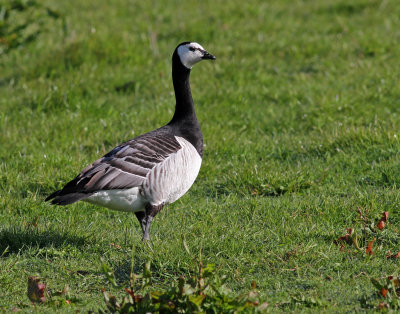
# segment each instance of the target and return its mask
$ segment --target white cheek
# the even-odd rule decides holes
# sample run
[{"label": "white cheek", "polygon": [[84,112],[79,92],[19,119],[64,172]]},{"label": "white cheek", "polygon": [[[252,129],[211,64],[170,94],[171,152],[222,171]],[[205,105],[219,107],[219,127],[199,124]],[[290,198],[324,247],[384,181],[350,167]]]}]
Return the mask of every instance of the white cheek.
[{"label": "white cheek", "polygon": [[191,69],[193,66],[195,64],[201,61],[201,53],[196,51],[194,52],[190,52],[184,55],[182,62],[187,68]]},{"label": "white cheek", "polygon": [[182,47],[178,48],[178,54],[181,60],[182,64],[186,67],[190,69],[194,66],[193,65],[202,60],[201,57],[202,57],[202,53],[201,52],[197,50],[195,51],[191,51],[185,47]]},{"label": "white cheek", "polygon": [[201,52],[198,50],[195,51],[195,52],[197,60],[199,60],[197,62],[201,61],[203,59],[201,59],[203,55],[202,52]]}]

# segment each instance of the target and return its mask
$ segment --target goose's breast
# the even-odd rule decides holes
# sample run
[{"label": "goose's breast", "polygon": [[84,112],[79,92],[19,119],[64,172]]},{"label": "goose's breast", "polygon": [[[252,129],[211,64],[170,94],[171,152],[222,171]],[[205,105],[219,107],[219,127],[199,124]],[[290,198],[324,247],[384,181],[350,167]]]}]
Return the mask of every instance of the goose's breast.
[{"label": "goose's breast", "polygon": [[143,185],[143,189],[146,199],[153,205],[157,205],[163,203],[171,203],[177,200],[187,192],[194,182],[200,170],[202,159],[198,152],[192,144],[183,138],[179,137],[175,137],[181,146],[181,149],[167,157],[164,161],[152,169],[148,175],[146,180]]}]

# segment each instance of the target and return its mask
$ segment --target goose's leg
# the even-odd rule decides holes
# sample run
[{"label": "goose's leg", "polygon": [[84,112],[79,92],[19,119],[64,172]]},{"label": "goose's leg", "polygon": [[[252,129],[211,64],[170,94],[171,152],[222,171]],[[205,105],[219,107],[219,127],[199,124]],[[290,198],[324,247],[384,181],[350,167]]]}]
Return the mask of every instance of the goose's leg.
[{"label": "goose's leg", "polygon": [[150,204],[146,205],[145,210],[146,220],[145,229],[143,235],[143,241],[147,241],[150,240],[149,230],[153,219],[157,214],[163,208],[164,204],[163,202],[162,204],[158,205],[152,205]]},{"label": "goose's leg", "polygon": [[146,215],[145,211],[138,211],[140,212],[135,212],[135,214],[141,226],[143,234],[145,233],[146,227]]}]

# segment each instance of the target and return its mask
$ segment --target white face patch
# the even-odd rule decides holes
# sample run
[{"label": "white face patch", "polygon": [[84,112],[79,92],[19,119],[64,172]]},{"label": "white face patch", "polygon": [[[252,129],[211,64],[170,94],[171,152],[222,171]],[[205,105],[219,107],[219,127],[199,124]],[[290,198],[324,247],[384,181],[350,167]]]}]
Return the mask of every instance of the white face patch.
[{"label": "white face patch", "polygon": [[195,64],[202,60],[204,48],[199,44],[194,42],[179,46],[177,52],[179,56],[182,63],[186,68],[191,69],[193,66]]}]

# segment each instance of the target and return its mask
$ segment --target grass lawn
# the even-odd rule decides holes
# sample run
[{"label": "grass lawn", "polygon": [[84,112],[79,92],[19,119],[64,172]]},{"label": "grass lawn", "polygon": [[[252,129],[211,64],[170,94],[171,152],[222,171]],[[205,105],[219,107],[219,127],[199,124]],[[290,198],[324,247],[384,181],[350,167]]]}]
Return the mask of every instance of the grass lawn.
[{"label": "grass lawn", "polygon": [[[105,309],[101,287],[118,296],[126,295],[124,291],[111,285],[102,272],[102,260],[113,269],[120,284],[126,285],[134,246],[134,269],[138,271],[150,259],[154,288],[165,289],[181,275],[188,279],[196,270],[197,261],[216,264],[218,276],[227,275],[227,284],[236,294],[248,291],[253,280],[257,282],[260,300],[268,302],[268,311],[327,312],[363,311],[384,302],[395,308],[389,299],[383,298],[370,280],[399,275],[400,258],[386,258],[387,252],[400,252],[400,192],[400,84],[400,5],[396,0],[224,1],[117,1],[45,1],[66,19],[44,18],[39,36],[30,42],[0,53],[0,310],[54,311],[54,304],[32,305],[26,294],[28,276],[39,276],[52,291],[61,290],[67,283],[72,304],[58,309],[67,312]],[[171,55],[177,44],[185,40],[196,41],[218,57],[216,62],[204,62],[194,67],[191,78],[192,92],[205,140],[204,161],[198,178],[189,193],[160,213],[153,222],[151,247],[142,243],[140,227],[134,215],[80,203],[65,207],[55,207],[43,202],[47,195],[70,180],[87,165],[124,141],[168,122],[173,113],[174,101],[171,77]],[[354,228],[359,247],[348,243],[341,247],[333,242],[346,234],[346,228]],[[375,227],[384,211],[389,212],[389,219],[382,232]],[[366,254],[367,244],[374,239],[373,254]],[[115,91],[127,82],[134,82],[125,90]],[[15,18],[26,19],[21,11]]]}]

